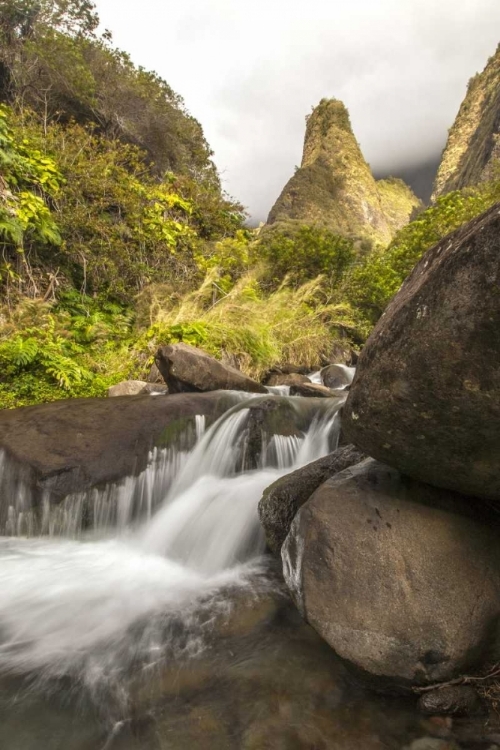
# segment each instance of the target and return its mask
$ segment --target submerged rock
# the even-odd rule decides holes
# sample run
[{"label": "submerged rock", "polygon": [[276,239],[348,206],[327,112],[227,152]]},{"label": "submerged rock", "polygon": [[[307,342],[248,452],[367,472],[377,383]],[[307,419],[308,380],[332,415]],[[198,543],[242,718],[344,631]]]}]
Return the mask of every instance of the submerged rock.
[{"label": "submerged rock", "polygon": [[431,484],[483,498],[500,501],[500,203],[443,240],[426,253],[390,304],[371,335],[362,353],[343,414],[343,429],[348,440],[372,456],[397,468],[404,473]]},{"label": "submerged rock", "polygon": [[396,470],[369,459],[325,481],[298,513],[282,549],[285,580],[299,609],[307,620],[339,655],[364,672],[379,678],[381,686],[399,687],[445,681],[498,656],[500,604],[500,548],[498,544],[499,529],[489,518],[475,519],[466,514],[470,508],[466,499],[402,477]]},{"label": "submerged rock", "polygon": [[156,355],[156,363],[169,389],[170,393],[215,391],[221,389],[243,391],[258,393],[266,393],[266,388],[234,368],[218,361],[202,350],[186,344],[179,343],[171,345],[160,347]]},{"label": "submerged rock", "polygon": [[289,532],[293,519],[300,508],[311,496],[318,487],[330,477],[363,460],[366,456],[352,446],[346,446],[336,450],[331,454],[289,474],[279,479],[266,489],[259,503],[259,517],[264,530],[268,547],[275,554],[279,555],[283,543]]}]

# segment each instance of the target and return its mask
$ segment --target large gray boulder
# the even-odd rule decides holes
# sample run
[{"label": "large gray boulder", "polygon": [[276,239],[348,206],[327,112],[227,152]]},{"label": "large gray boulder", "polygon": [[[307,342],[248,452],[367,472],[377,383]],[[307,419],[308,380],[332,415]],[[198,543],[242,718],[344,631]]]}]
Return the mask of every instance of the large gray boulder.
[{"label": "large gray boulder", "polygon": [[343,429],[347,438],[368,454],[420,480],[482,498],[500,499],[500,203],[447,238],[426,253],[390,304],[372,333],[361,355],[343,414]]},{"label": "large gray boulder", "polygon": [[234,368],[220,362],[202,350],[186,344],[181,343],[160,347],[158,350],[155,359],[157,366],[169,388],[169,393],[214,391],[221,389],[243,391],[258,393],[267,393],[266,388]]},{"label": "large gray boulder", "polygon": [[370,459],[335,476],[322,485],[298,512],[282,550],[284,576],[295,602],[305,618],[339,655],[363,671],[396,687],[444,681],[499,657],[500,563],[499,526],[487,518],[479,520],[470,516],[470,504],[460,496],[402,477],[397,471]]},{"label": "large gray boulder", "polygon": [[282,477],[268,487],[264,492],[258,507],[259,517],[264,530],[267,544],[269,548],[274,554],[279,555],[283,543],[289,532],[293,519],[300,508],[311,496],[319,486],[332,476],[361,461],[366,457],[353,446],[345,446],[326,456]]}]

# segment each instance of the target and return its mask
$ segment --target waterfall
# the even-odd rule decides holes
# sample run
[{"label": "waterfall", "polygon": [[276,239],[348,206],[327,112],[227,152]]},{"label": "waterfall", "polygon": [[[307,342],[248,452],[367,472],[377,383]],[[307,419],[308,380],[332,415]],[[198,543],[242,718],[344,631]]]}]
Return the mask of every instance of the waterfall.
[{"label": "waterfall", "polygon": [[[25,477],[3,456],[2,500],[4,531],[8,536],[0,539],[0,671],[7,670],[21,673],[39,670],[48,677],[74,674],[84,685],[117,678],[132,659],[148,663],[179,652],[193,654],[204,648],[204,633],[212,617],[199,612],[225,606],[224,586],[248,586],[265,546],[257,515],[257,505],[264,489],[279,477],[329,452],[337,444],[339,400],[287,399],[275,396],[243,398],[206,430],[203,416],[196,419],[190,447],[182,439],[177,446],[151,452],[146,470],[117,484],[68,497],[57,507],[45,496],[37,516]],[[289,435],[268,433],[260,416],[275,412],[259,405],[273,398],[273,405],[285,405],[296,418]],[[248,452],[258,424],[262,450],[251,469]],[[93,533],[82,536],[84,515]],[[190,636],[179,636],[179,621]],[[9,490],[19,494],[7,498]]]}]

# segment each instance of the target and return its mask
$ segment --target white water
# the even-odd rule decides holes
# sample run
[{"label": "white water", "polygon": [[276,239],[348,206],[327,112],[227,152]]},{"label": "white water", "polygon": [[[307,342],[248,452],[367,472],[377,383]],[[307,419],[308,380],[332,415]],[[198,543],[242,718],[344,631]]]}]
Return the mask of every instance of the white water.
[{"label": "white water", "polygon": [[[257,515],[257,505],[264,489],[277,478],[329,452],[338,430],[337,413],[339,405],[317,400],[318,413],[303,436],[274,436],[270,441],[262,434],[263,447],[258,470],[240,471],[246,462],[246,424],[250,413],[245,404],[234,407],[205,432],[203,419],[197,419],[196,443],[190,452],[173,450],[153,456],[149,467],[141,476],[107,492],[118,494],[106,507],[112,507],[114,527],[110,539],[91,540],[3,538],[0,542],[0,673],[7,670],[25,674],[37,671],[46,678],[68,674],[78,675],[80,682],[92,686],[103,680],[119,680],[120,672],[135,660],[147,665],[165,658],[196,654],[205,647],[206,617],[200,618],[200,610],[221,611],[228,605],[222,591],[227,586],[249,586],[265,546]],[[141,499],[144,520],[139,527],[130,525],[137,508],[138,492]],[[189,637],[173,635],[172,622],[181,622]],[[96,517],[94,521],[101,533],[105,527],[111,535],[109,520]],[[9,508],[20,507],[12,497]]]}]

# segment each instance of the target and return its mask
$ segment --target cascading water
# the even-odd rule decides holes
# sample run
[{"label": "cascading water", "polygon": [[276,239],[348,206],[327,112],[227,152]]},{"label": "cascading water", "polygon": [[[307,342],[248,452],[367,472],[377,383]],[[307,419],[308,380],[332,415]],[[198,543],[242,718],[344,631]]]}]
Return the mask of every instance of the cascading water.
[{"label": "cascading water", "polygon": [[[105,680],[111,682],[137,661],[144,665],[172,655],[198,653],[203,647],[208,611],[225,607],[224,588],[250,586],[265,545],[258,521],[257,506],[263,490],[277,478],[329,452],[337,441],[339,400],[315,402],[316,414],[305,431],[287,436],[262,434],[262,447],[257,468],[247,469],[248,428],[254,397],[238,403],[206,431],[201,417],[196,420],[196,441],[191,451],[170,449],[152,454],[149,466],[139,477],[128,479],[120,485],[67,498],[61,506],[59,517],[47,513],[41,529],[46,533],[81,534],[81,508],[87,503],[94,511],[94,533],[108,530],[106,539],[85,535],[78,540],[61,538],[13,538],[23,528],[12,519],[11,537],[0,540],[0,672],[33,673],[49,678],[71,675],[91,687]],[[175,638],[170,625],[182,623],[183,638]],[[13,498],[8,501],[12,517],[19,506]],[[290,399],[296,411],[300,408],[298,399]]]}]

